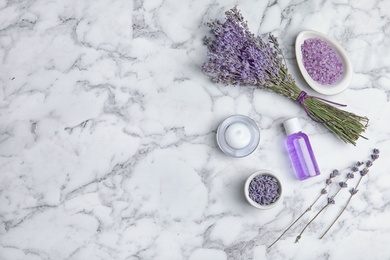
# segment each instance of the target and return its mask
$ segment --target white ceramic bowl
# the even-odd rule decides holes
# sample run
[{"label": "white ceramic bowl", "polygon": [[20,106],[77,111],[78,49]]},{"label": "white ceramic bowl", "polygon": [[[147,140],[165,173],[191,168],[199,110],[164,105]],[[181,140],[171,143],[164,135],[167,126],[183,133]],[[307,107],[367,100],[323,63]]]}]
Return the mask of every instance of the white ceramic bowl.
[{"label": "white ceramic bowl", "polygon": [[[269,170],[259,170],[250,175],[247,179],[244,186],[244,191],[246,199],[250,205],[251,205],[259,209],[268,209],[272,208],[281,202],[283,194],[283,190],[282,183],[279,177],[273,172]],[[259,175],[267,175],[271,176],[276,179],[279,185],[279,192],[280,196],[279,197],[274,203],[267,205],[262,205],[256,202],[249,197],[249,186],[252,180]]]},{"label": "white ceramic bowl", "polygon": [[[352,76],[352,66],[350,61],[344,49],[337,43],[325,35],[319,32],[306,30],[299,33],[296,39],[295,44],[296,59],[300,70],[303,77],[310,87],[316,91],[322,94],[327,95],[334,95],[339,93],[346,89],[350,83]],[[302,58],[301,46],[305,40],[310,38],[318,38],[325,41],[332,46],[336,53],[338,54],[342,61],[344,70],[343,74],[335,83],[328,85],[323,85],[313,80],[306,70],[303,63]]]}]

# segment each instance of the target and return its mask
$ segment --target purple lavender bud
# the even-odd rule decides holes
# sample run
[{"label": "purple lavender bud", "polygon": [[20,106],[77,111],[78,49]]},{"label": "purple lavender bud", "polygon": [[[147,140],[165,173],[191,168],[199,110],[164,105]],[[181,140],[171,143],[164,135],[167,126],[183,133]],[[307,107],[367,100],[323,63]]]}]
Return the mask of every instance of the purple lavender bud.
[{"label": "purple lavender bud", "polygon": [[334,178],[339,175],[339,171],[337,170],[332,170],[334,171],[330,174],[330,178]]},{"label": "purple lavender bud", "polygon": [[368,173],[369,169],[367,168],[365,168],[361,171],[360,172],[361,176],[364,176]]},{"label": "purple lavender bud", "polygon": [[335,204],[335,200],[332,198],[328,198],[328,204]]},{"label": "purple lavender bud", "polygon": [[339,182],[339,186],[343,188],[347,187],[348,186],[346,182]]},{"label": "purple lavender bud", "polygon": [[374,155],[375,154],[379,154],[380,152],[380,150],[376,148],[373,150]]},{"label": "purple lavender bud", "polygon": [[364,164],[363,162],[359,161],[355,164],[358,166],[358,167]]},{"label": "purple lavender bud", "polygon": [[379,154],[372,154],[371,156],[372,160],[375,160],[379,158]]},{"label": "purple lavender bud", "polygon": [[331,179],[326,179],[326,184],[329,185],[333,182],[332,181]]},{"label": "purple lavender bud", "polygon": [[348,173],[347,176],[348,179],[353,179],[354,178],[354,174],[352,173]]},{"label": "purple lavender bud", "polygon": [[373,164],[374,163],[370,160],[369,159],[366,163],[366,167],[371,167]]},{"label": "purple lavender bud", "polygon": [[327,194],[327,190],[326,189],[322,189],[321,192],[321,194]]},{"label": "purple lavender bud", "polygon": [[354,172],[356,172],[360,169],[356,166],[353,166],[351,170]]},{"label": "purple lavender bud", "polygon": [[348,191],[350,192],[352,196],[356,194],[358,191],[357,189],[353,188],[350,190]]}]

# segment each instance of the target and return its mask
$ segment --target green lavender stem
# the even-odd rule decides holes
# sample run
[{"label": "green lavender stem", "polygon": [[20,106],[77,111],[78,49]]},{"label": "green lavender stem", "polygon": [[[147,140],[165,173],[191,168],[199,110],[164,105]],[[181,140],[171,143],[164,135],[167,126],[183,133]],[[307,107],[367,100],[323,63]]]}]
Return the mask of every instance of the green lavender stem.
[{"label": "green lavender stem", "polygon": [[316,99],[310,98],[305,100],[306,107],[311,115],[318,120],[327,123],[323,124],[328,130],[337,135],[345,142],[352,143],[350,144],[356,145],[356,141],[366,129],[368,124],[369,119],[337,108],[331,105]]},{"label": "green lavender stem", "polygon": [[278,242],[283,235],[293,226],[308,212],[311,211],[312,208],[320,198],[323,194],[321,193],[313,203],[298,217],[284,232],[270,245],[266,248],[270,249],[274,244]]},{"label": "green lavender stem", "polygon": [[327,206],[331,203],[326,204],[322,209],[321,207],[321,210],[305,225],[305,226],[297,237],[295,243],[299,242],[299,240],[306,229],[316,218],[326,207],[327,209]]},{"label": "green lavender stem", "polygon": [[[339,214],[331,224],[328,228],[322,235],[320,238],[321,239],[323,238],[332,227],[339,218],[343,213],[346,209],[350,202],[352,198],[355,194],[351,193],[351,194],[347,202]],[[359,179],[359,180],[356,186],[355,185],[355,189],[356,191],[363,177],[362,175]]]},{"label": "green lavender stem", "polygon": [[[331,204],[328,199],[328,203],[320,209],[318,213],[306,224],[300,233],[297,237],[295,242],[297,243],[302,236],[302,235],[306,229],[317,217],[321,212]],[[332,201],[340,191],[342,188],[341,186],[337,191],[331,198]],[[345,181],[346,182],[348,181],[348,177]]]}]

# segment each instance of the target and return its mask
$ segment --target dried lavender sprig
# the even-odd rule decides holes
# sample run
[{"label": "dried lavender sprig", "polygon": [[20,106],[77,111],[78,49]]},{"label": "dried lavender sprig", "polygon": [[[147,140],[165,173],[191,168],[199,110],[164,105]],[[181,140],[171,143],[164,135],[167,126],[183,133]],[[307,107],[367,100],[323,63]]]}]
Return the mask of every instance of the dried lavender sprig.
[{"label": "dried lavender sprig", "polygon": [[349,204],[352,198],[357,192],[358,191],[357,188],[359,185],[364,175],[361,175],[358,182],[356,186],[350,190],[350,196],[347,202],[340,213],[339,214],[331,224],[328,228],[322,235],[320,238],[321,240],[324,237],[334,224],[339,218],[345,210]]},{"label": "dried lavender sprig", "polygon": [[329,179],[326,179],[326,184],[324,188],[321,191],[319,195],[313,203],[289,226],[284,231],[272,244],[267,247],[269,249],[277,242],[282,238],[285,233],[301,219],[307,212],[311,211],[312,208],[317,202],[321,197],[322,195],[327,194],[327,188],[332,182],[331,180],[332,178],[336,178],[340,174],[338,170],[333,170],[331,174],[330,172]]},{"label": "dried lavender sprig", "polygon": [[[335,194],[330,197],[328,197],[327,203],[323,206],[311,220],[306,224],[297,237],[295,241],[295,243],[299,242],[304,232],[307,228],[321,213],[324,210],[330,205],[335,204],[335,200],[334,199],[336,196],[340,191],[342,189],[347,187],[347,182],[348,180],[353,178],[354,177],[353,173],[348,173],[344,182],[339,182],[339,188],[335,193]],[[355,165],[358,165],[352,167],[352,171],[356,172],[361,164],[359,162]],[[329,185],[331,183],[330,181]]]},{"label": "dried lavender sprig", "polygon": [[[359,185],[363,177],[368,173],[369,169],[373,165],[372,161],[368,161],[366,164],[366,168],[365,168],[361,171],[359,180],[355,187],[350,190],[350,196],[348,200],[345,205],[341,211],[335,219],[327,229],[322,235],[320,238],[321,239],[325,236],[332,227],[337,221],[346,209],[350,202],[353,196],[357,194]],[[374,149],[374,154],[372,155],[378,155],[377,160],[379,157],[379,151],[378,149]]]}]

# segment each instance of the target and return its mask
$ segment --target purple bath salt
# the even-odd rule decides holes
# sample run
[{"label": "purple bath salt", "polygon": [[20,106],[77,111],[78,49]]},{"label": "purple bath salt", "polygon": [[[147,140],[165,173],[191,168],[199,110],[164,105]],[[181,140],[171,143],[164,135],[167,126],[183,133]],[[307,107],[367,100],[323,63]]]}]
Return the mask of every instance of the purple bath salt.
[{"label": "purple bath salt", "polygon": [[254,178],[253,178],[249,185],[249,196],[252,200],[261,205],[269,205],[275,202],[280,196],[280,185],[277,179],[272,176],[268,175],[258,175]]},{"label": "purple bath salt", "polygon": [[329,85],[334,83],[340,78],[343,73],[343,62],[339,56],[332,47],[325,41],[321,39],[317,38],[310,38],[305,40],[301,47],[302,54],[303,58],[303,63],[306,70],[312,79],[317,82],[323,85]]}]

